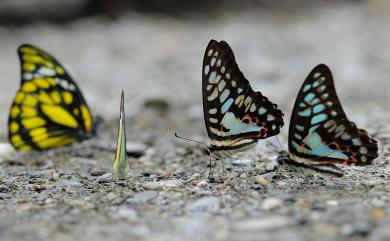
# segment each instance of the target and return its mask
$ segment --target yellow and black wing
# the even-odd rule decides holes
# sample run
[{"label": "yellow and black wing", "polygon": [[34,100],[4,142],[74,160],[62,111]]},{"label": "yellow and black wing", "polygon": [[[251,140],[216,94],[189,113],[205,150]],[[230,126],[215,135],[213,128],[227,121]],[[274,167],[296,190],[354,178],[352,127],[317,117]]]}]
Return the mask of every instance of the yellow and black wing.
[{"label": "yellow and black wing", "polygon": [[92,116],[84,98],[77,85],[59,62],[53,57],[44,51],[34,46],[25,44],[18,47],[18,53],[21,65],[21,76],[22,74],[21,86],[16,95],[10,108],[8,126],[10,143],[17,149],[24,150],[43,150],[63,146],[90,137],[93,133]]}]

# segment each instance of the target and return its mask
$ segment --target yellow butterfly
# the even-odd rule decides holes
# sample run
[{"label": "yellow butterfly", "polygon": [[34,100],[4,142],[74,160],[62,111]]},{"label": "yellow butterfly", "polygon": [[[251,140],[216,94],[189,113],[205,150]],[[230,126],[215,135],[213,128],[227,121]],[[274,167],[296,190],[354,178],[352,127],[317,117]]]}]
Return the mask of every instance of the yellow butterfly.
[{"label": "yellow butterfly", "polygon": [[75,82],[56,59],[44,51],[31,45],[23,44],[18,49],[18,53],[21,65],[21,86],[16,95],[10,108],[8,124],[9,140],[13,147],[20,150],[43,150],[67,145],[91,137],[94,133],[94,125],[91,113],[83,96]]}]

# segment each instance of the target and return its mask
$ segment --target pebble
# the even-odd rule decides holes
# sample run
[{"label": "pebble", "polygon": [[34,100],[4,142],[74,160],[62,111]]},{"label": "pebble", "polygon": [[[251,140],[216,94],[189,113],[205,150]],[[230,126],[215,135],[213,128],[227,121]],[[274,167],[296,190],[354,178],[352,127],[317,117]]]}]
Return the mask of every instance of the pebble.
[{"label": "pebble", "polygon": [[198,182],[196,186],[201,187],[203,187],[208,186],[209,182],[205,180],[200,180],[202,181]]},{"label": "pebble", "polygon": [[239,160],[234,160],[232,161],[232,165],[237,166],[252,166],[254,163],[254,161],[250,159],[237,159]]},{"label": "pebble", "polygon": [[12,198],[12,195],[11,195],[7,193],[0,193],[0,200],[3,200]]},{"label": "pebble", "polygon": [[97,182],[100,183],[107,183],[112,182],[113,178],[113,174],[111,173],[106,173],[102,175],[97,178]]},{"label": "pebble", "polygon": [[79,188],[83,186],[83,184],[78,181],[74,180],[62,179],[60,179],[57,183],[58,186],[63,188],[64,187],[74,187]]},{"label": "pebble", "polygon": [[161,190],[165,188],[173,188],[182,186],[182,184],[183,184],[181,180],[163,180],[165,181],[160,181],[146,182],[142,184],[142,188],[143,187],[148,190]]},{"label": "pebble", "polygon": [[45,170],[41,171],[29,172],[28,175],[32,178],[36,178],[51,179],[53,176],[53,171],[51,170]]},{"label": "pebble", "polygon": [[326,205],[335,207],[339,205],[339,202],[336,200],[327,200],[326,203]]},{"label": "pebble", "polygon": [[386,166],[383,171],[385,174],[390,175],[390,165],[386,165]]},{"label": "pebble", "polygon": [[278,164],[276,160],[269,160],[266,165],[266,170],[269,171],[273,171],[277,169]]},{"label": "pebble", "polygon": [[136,193],[134,196],[128,199],[127,200],[128,203],[144,204],[154,199],[158,196],[158,193],[154,191],[144,191],[142,192]]},{"label": "pebble", "polygon": [[284,205],[283,204],[282,200],[276,198],[272,198],[272,197],[264,200],[261,206],[261,209],[267,211],[274,209],[280,208]]},{"label": "pebble", "polygon": [[187,205],[186,209],[189,211],[194,212],[216,212],[220,209],[221,203],[220,204],[220,199],[216,197],[203,197]]},{"label": "pebble", "polygon": [[128,221],[134,222],[138,220],[139,218],[137,213],[134,209],[127,207],[122,207],[124,206],[120,207],[119,206],[118,210],[111,215],[114,219],[124,219]]},{"label": "pebble", "polygon": [[383,200],[379,198],[375,198],[371,200],[371,204],[375,207],[378,208],[382,208],[386,207],[386,202]]},{"label": "pebble", "polygon": [[146,151],[148,148],[148,146],[142,143],[128,142],[126,142],[126,152],[128,155],[135,156],[140,156],[144,155]]},{"label": "pebble", "polygon": [[91,176],[100,176],[106,173],[106,171],[98,167],[95,167],[91,169],[89,173],[90,173]]},{"label": "pebble", "polygon": [[11,144],[10,144],[6,142],[1,142],[0,145],[0,156],[1,158],[8,157],[14,152],[15,152],[15,151]]},{"label": "pebble", "polygon": [[255,176],[254,179],[255,177],[255,181],[263,187],[266,187],[268,184],[269,183],[268,180],[267,180],[261,176]]},{"label": "pebble", "polygon": [[279,216],[267,216],[269,217],[264,217],[260,219],[251,219],[241,220],[237,222],[234,226],[234,227],[237,231],[246,232],[255,231],[257,232],[262,231],[266,231],[278,229],[289,226],[293,225],[294,223],[292,219],[287,217]]}]

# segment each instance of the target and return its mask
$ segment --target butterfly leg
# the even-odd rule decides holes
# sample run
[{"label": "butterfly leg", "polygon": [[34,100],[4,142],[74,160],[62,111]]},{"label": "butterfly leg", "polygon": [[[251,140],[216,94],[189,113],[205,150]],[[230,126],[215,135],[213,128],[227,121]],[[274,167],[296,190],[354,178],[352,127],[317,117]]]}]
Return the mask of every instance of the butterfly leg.
[{"label": "butterfly leg", "polygon": [[224,155],[220,156],[223,158],[221,158],[222,166],[222,171],[224,177],[226,174],[224,163],[224,160],[225,156]]}]

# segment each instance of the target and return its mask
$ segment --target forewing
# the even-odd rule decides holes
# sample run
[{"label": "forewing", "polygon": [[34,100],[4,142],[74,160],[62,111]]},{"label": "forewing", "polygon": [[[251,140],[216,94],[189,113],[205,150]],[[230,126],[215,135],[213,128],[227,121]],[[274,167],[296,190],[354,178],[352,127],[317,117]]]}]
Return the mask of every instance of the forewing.
[{"label": "forewing", "polygon": [[219,42],[211,40],[206,50],[203,63],[202,76],[203,101],[205,122],[208,134],[214,143],[220,143],[222,146],[230,140],[249,139],[257,140],[262,139],[278,134],[283,123],[282,112],[278,110],[276,105],[271,102],[259,92],[254,92],[245,77],[240,70],[237,64],[232,50],[228,44],[224,41]]}]

